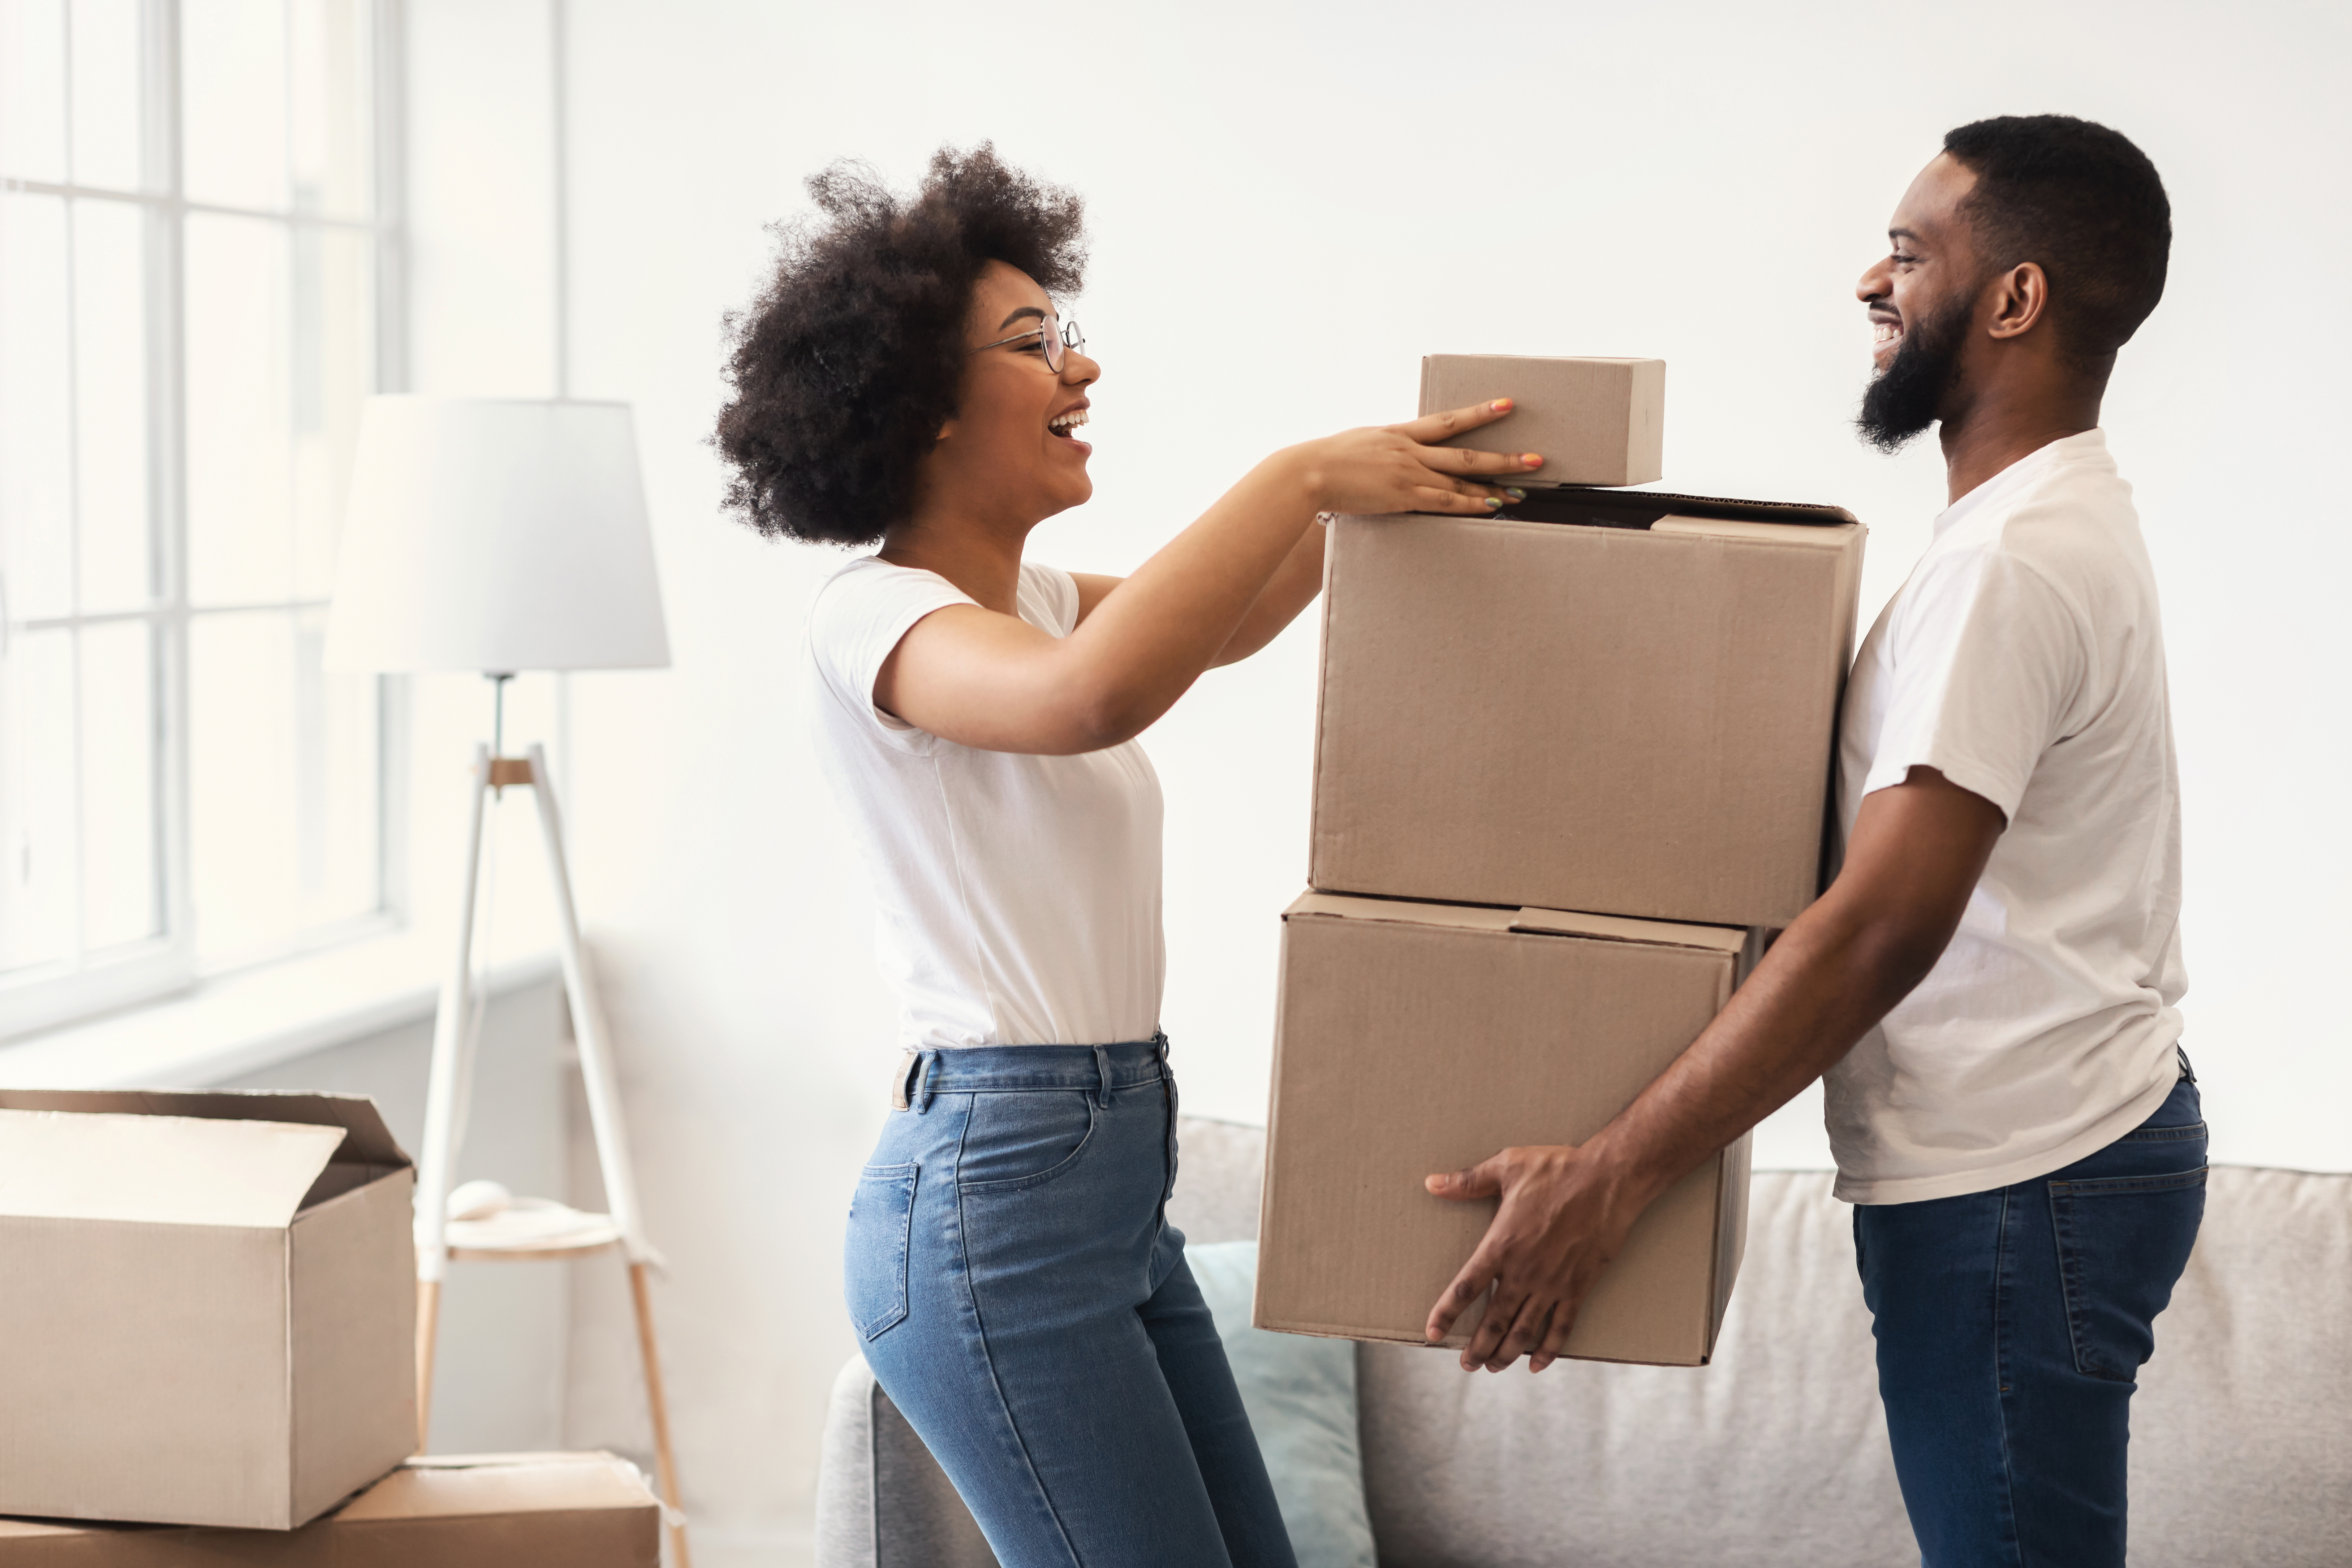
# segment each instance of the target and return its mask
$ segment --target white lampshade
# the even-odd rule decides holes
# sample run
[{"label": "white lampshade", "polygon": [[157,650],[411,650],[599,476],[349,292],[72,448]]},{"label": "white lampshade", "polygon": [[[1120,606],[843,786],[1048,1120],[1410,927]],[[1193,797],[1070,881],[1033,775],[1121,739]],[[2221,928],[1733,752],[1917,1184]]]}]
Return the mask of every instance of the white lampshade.
[{"label": "white lampshade", "polygon": [[626,404],[386,395],[369,398],[361,421],[324,652],[329,670],[502,672],[666,666],[670,661],[629,409]]}]

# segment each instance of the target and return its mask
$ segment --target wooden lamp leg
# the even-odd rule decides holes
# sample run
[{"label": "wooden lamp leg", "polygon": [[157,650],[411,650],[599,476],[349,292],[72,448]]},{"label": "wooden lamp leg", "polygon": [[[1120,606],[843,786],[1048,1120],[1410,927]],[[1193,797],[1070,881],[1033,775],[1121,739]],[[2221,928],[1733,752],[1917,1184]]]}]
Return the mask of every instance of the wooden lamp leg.
[{"label": "wooden lamp leg", "polygon": [[421,1279],[418,1283],[416,1331],[417,1398],[416,1452],[421,1455],[426,1451],[430,1425],[430,1409],[441,1280]]},{"label": "wooden lamp leg", "polygon": [[669,1526],[676,1568],[692,1568],[677,1478],[650,1307],[646,1263],[633,1260],[628,1268],[656,1447],[657,1480],[671,1516]]}]

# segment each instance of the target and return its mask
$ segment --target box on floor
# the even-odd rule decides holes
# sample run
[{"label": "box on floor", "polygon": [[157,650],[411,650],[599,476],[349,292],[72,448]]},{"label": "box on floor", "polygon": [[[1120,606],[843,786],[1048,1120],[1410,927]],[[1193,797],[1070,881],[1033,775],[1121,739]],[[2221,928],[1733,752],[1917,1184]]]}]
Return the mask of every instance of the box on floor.
[{"label": "box on floor", "polygon": [[0,1513],[284,1530],[303,1523],[393,1469],[416,1447],[412,1166],[367,1099],[339,1095],[239,1092],[0,1090]]},{"label": "box on floor", "polygon": [[0,1520],[0,1568],[515,1568],[519,1565],[562,1564],[563,1568],[655,1568],[659,1561],[660,1507],[634,1467],[605,1453],[415,1458],[329,1515],[290,1531]]},{"label": "box on floor", "polygon": [[[1756,947],[1748,932],[1526,909],[1481,909],[1306,894],[1286,912],[1255,1321],[1259,1328],[1422,1344],[1426,1314],[1483,1237],[1496,1204],[1451,1202],[1425,1193],[1423,1177],[1471,1165],[1507,1146],[1581,1142],[1599,1130],[1696,1037],[1725,1004]],[[1710,1357],[1744,1245],[1748,1146],[1745,1137],[1688,1174],[1653,1204],[1584,1304],[1565,1351],[1581,1359],[1699,1365]],[[1447,1342],[1466,1343],[1479,1315],[1474,1308]]]},{"label": "box on floor", "polygon": [[1852,647],[1864,531],[1843,510],[1626,491],[1553,489],[1488,519],[1397,514],[1335,519],[1328,549],[1309,885],[1321,890],[1740,926],[1785,927],[1822,886],[1838,706]]}]

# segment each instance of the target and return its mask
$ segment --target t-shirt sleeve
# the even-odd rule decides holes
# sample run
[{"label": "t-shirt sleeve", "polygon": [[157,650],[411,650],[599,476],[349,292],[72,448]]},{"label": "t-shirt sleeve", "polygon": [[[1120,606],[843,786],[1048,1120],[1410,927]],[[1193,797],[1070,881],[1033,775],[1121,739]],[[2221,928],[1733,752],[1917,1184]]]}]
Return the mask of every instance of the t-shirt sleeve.
[{"label": "t-shirt sleeve", "polygon": [[1074,631],[1078,620],[1079,595],[1073,575],[1064,569],[1043,564],[1024,563],[1021,568],[1023,585],[1045,616],[1045,627],[1057,637],[1067,637]]},{"label": "t-shirt sleeve", "polygon": [[1921,577],[1908,586],[1893,631],[1890,698],[1877,748],[1862,789],[1866,794],[1904,782],[1911,766],[1930,766],[2013,817],[2041,755],[2062,738],[2063,723],[2085,677],[2085,627],[2075,607],[2041,573],[1996,549],[1958,552],[1928,562]]},{"label": "t-shirt sleeve", "polygon": [[920,750],[935,737],[877,709],[872,696],[882,666],[905,635],[920,619],[941,607],[976,603],[940,576],[927,571],[880,564],[860,564],[835,575],[820,592],[809,616],[809,647],[816,669],[828,690],[847,710],[860,717],[875,735],[903,750]]}]

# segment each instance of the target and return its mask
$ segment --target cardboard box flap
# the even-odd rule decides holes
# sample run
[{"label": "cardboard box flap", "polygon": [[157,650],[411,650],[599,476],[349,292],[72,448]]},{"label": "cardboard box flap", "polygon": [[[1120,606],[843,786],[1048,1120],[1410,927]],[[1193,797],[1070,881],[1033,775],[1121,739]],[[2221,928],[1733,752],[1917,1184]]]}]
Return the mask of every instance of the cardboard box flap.
[{"label": "cardboard box flap", "polygon": [[1284,919],[1303,916],[1322,916],[1497,931],[1509,931],[1519,911],[1514,909],[1467,905],[1427,903],[1391,899],[1309,892],[1302,895],[1284,911]]},{"label": "cardboard box flap", "polygon": [[1588,937],[1607,940],[1702,949],[1738,955],[1742,952],[1749,938],[1744,929],[1632,919],[1580,912],[1529,908],[1518,910],[1507,928],[1513,931]]},{"label": "cardboard box flap", "polygon": [[0,1109],[127,1113],[209,1120],[303,1123],[339,1128],[347,1135],[333,1158],[340,1163],[403,1167],[412,1163],[383,1122],[372,1099],[359,1095],[268,1090],[74,1090],[0,1089]]},{"label": "cardboard box flap", "polygon": [[0,1216],[267,1228],[288,1225],[346,1136],[342,1129],[310,1124],[121,1113],[0,1109]]},{"label": "cardboard box flap", "polygon": [[642,1509],[654,1501],[640,1472],[629,1462],[605,1452],[547,1453],[416,1457],[332,1515],[337,1521]]},{"label": "cardboard box flap", "polygon": [[1844,509],[1825,504],[1761,501],[1655,491],[1585,487],[1563,487],[1538,493],[1495,514],[1501,518],[1531,521],[1645,530],[1664,519],[1738,521],[1826,528],[1857,524],[1859,520]]}]

